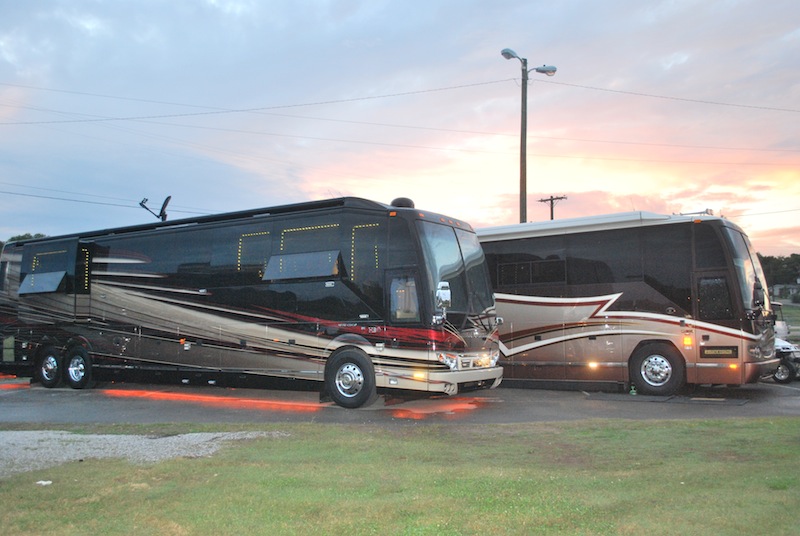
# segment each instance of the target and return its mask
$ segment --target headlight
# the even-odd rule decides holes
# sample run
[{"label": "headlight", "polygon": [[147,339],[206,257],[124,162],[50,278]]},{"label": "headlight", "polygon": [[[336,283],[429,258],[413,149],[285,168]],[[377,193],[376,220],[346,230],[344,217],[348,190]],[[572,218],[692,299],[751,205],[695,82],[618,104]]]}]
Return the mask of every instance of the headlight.
[{"label": "headlight", "polygon": [[438,353],[438,361],[448,366],[452,370],[457,370],[458,364],[458,356],[454,354],[442,353]]}]

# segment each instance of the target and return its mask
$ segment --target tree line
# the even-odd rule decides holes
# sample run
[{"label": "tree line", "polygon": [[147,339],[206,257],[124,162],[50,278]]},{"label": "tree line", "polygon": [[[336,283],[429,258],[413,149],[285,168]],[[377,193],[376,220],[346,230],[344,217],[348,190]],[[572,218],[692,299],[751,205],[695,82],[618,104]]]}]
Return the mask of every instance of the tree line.
[{"label": "tree line", "polygon": [[[770,287],[777,285],[798,285],[800,280],[800,254],[792,254],[788,256],[763,256],[759,254],[758,256],[763,267],[766,279]],[[791,295],[793,303],[800,301],[800,294],[796,293]]]},{"label": "tree line", "polygon": [[[32,239],[45,238],[47,235],[39,233],[33,234],[28,233],[20,235],[13,236],[7,240],[10,242],[22,240],[28,240]],[[0,248],[2,248],[5,242],[0,241]]]}]

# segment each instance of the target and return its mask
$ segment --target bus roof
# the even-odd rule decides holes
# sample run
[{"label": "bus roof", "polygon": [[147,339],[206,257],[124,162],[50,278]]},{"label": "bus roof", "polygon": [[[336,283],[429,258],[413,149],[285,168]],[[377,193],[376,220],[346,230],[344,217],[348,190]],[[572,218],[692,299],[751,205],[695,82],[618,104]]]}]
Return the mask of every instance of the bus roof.
[{"label": "bus roof", "polygon": [[75,238],[91,238],[109,235],[117,235],[166,228],[174,228],[196,224],[221,222],[270,215],[286,214],[340,207],[355,208],[384,211],[405,209],[414,210],[413,206],[397,205],[389,205],[357,197],[343,197],[332,199],[306,202],[217,214],[122,227],[97,230],[13,241],[7,243],[19,245],[26,243]]},{"label": "bus roof", "polygon": [[574,233],[638,227],[696,221],[719,221],[723,219],[707,212],[695,214],[683,214],[665,215],[651,212],[635,211],[557,220],[541,221],[475,229],[482,241],[488,241]]}]

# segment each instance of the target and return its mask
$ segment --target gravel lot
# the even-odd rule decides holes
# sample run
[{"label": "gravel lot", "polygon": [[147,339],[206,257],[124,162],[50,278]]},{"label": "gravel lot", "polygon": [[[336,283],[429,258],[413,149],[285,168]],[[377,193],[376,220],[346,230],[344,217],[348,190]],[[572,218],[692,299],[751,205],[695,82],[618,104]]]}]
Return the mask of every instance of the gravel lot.
[{"label": "gravel lot", "polygon": [[135,435],[89,435],[58,431],[0,431],[0,450],[4,453],[0,460],[0,478],[33,470],[45,469],[65,463],[93,458],[124,458],[135,464],[147,464],[178,457],[201,457],[213,455],[228,442],[265,437],[275,437],[287,435],[281,432],[272,433],[250,432],[226,433],[194,433],[163,437]]}]

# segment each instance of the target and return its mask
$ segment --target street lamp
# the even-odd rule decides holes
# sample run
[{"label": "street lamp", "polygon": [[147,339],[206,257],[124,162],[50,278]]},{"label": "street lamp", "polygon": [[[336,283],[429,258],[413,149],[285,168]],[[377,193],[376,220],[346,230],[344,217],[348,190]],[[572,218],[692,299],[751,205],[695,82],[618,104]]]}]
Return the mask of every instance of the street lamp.
[{"label": "street lamp", "polygon": [[532,71],[550,76],[555,75],[557,67],[545,65],[528,70],[527,58],[522,58],[515,52],[508,48],[501,50],[501,55],[507,59],[517,58],[521,63],[522,79],[521,121],[520,150],[520,223],[525,223],[527,219],[526,208],[526,201],[527,191],[526,187],[527,179],[526,164],[527,100],[527,89],[528,75]]}]

